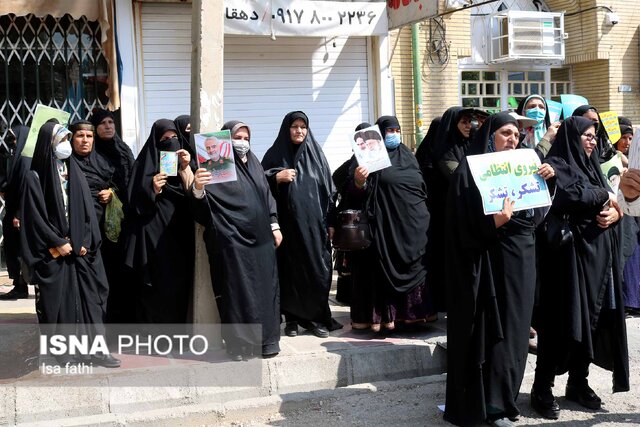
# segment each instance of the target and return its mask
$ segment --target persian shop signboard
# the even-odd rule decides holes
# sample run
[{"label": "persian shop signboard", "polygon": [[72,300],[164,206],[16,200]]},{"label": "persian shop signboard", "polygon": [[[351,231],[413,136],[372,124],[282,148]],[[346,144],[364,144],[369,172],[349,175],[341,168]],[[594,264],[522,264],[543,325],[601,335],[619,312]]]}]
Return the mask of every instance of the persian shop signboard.
[{"label": "persian shop signboard", "polygon": [[329,1],[289,0],[224,0],[224,11],[225,34],[263,35],[280,36],[314,36],[319,37],[388,35],[388,24],[386,2],[351,2]]},{"label": "persian shop signboard", "polygon": [[429,18],[434,17],[438,12],[438,0],[387,0],[388,28],[391,30]]}]

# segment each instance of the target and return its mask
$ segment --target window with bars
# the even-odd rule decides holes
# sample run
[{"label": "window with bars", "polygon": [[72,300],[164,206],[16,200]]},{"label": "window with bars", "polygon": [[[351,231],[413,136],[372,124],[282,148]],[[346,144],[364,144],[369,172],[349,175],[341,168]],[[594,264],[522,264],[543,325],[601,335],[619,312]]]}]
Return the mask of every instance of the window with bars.
[{"label": "window with bars", "polygon": [[84,17],[75,21],[69,14],[61,18],[47,17],[4,15],[0,17],[0,119],[5,125],[30,124],[37,103],[68,111],[71,115],[71,121],[87,118],[94,107],[103,107],[108,103],[107,90],[107,73],[108,67],[100,41],[100,27],[97,22],[89,21]]},{"label": "window with bars", "polygon": [[[461,86],[460,91],[463,107],[476,107],[484,109],[491,113],[502,111],[501,104],[502,100],[501,87],[506,87],[507,92],[505,97],[508,110],[515,110],[521,100],[530,94],[547,94],[546,79],[546,71],[497,71],[475,70],[466,70],[461,72]],[[551,73],[550,91],[551,99],[559,101],[559,94],[571,93],[571,86],[568,69],[553,69]]]}]

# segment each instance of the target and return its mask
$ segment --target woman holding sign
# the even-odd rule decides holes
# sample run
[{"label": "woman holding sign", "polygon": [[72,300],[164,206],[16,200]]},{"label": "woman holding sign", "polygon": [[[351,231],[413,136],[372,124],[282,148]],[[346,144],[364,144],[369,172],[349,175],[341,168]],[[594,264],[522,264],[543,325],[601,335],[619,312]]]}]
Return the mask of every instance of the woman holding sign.
[{"label": "woman holding sign", "polygon": [[613,392],[629,391],[629,375],[628,356],[617,224],[621,216],[616,195],[612,193],[600,168],[597,146],[597,127],[594,121],[581,117],[569,117],[562,125],[547,159],[558,171],[558,188],[550,214],[567,216],[574,240],[566,245],[543,245],[541,264],[540,310],[544,315],[538,328],[538,356],[534,383],[531,394],[531,406],[544,418],[558,419],[560,409],[552,393],[556,374],[570,372],[564,397],[590,409],[599,409],[602,401],[589,386],[587,378],[590,364],[594,363],[605,369],[613,371]]},{"label": "woman holding sign", "polygon": [[352,198],[358,197],[369,219],[372,241],[371,246],[364,250],[353,252],[353,289],[351,309],[352,328],[357,329],[370,329],[377,332],[382,329],[393,330],[399,321],[409,324],[436,320],[437,315],[433,314],[425,283],[426,275],[426,249],[429,214],[427,209],[425,185],[416,158],[408,148],[401,143],[401,130],[397,117],[383,116],[376,122],[384,139],[384,144],[392,166],[370,173],[365,166],[358,166],[349,185]]},{"label": "woman holding sign", "polygon": [[179,141],[174,123],[166,118],[155,122],[148,138],[134,164],[128,191],[131,220],[125,248],[125,263],[136,271],[141,282],[140,306],[139,313],[141,321],[147,323],[183,323],[187,321],[188,299],[191,291],[194,261],[194,235],[193,218],[187,193],[179,175],[191,174],[188,163],[190,156]]},{"label": "woman holding sign", "polygon": [[[516,400],[525,370],[528,351],[529,330],[536,282],[535,259],[535,228],[543,219],[548,208],[527,209],[513,212],[514,203],[509,196],[504,199],[502,210],[495,214],[484,215],[482,199],[469,166],[468,158],[464,158],[453,176],[447,202],[446,249],[448,288],[447,358],[448,366],[445,419],[455,425],[475,425],[487,421],[491,424],[507,425],[519,415]],[[515,150],[519,142],[519,132],[516,119],[506,112],[488,117],[469,149],[469,155]],[[554,170],[547,164],[542,164],[536,173],[545,181],[554,177]]]},{"label": "woman holding sign", "polygon": [[237,173],[237,181],[210,184],[211,174],[204,166],[196,171],[192,197],[195,220],[206,227],[204,235],[211,271],[212,284],[222,323],[222,336],[225,341],[227,353],[233,360],[240,361],[256,353],[268,358],[278,355],[280,335],[280,305],[276,249],[283,239],[278,222],[276,205],[260,163],[251,150],[250,141],[250,128],[242,122],[231,121],[224,124],[222,130],[230,130]]}]

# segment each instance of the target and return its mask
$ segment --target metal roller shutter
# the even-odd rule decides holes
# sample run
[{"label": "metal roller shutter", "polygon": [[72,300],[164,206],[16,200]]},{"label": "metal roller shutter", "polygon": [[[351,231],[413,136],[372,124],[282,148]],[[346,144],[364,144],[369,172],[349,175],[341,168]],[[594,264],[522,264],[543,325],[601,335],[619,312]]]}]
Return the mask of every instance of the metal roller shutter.
[{"label": "metal roller shutter", "polygon": [[[312,38],[308,37],[278,37],[275,41],[265,37],[241,36],[226,36],[224,68],[224,120],[241,119],[252,127],[252,149],[260,159],[276,137],[283,117],[288,111],[301,110],[309,115],[311,129],[324,150],[333,170],[352,154],[348,136],[360,122],[370,121],[369,78],[369,58],[367,37]],[[189,5],[143,3],[142,8],[142,54],[144,81],[145,128],[148,132],[154,120],[164,117],[172,118],[190,111],[190,34],[191,12]]]}]

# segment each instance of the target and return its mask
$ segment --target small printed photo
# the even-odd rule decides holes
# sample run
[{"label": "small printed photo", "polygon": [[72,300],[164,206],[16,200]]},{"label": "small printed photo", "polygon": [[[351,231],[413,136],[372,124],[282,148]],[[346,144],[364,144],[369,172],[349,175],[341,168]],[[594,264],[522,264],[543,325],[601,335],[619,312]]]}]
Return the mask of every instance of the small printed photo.
[{"label": "small printed photo", "polygon": [[237,180],[235,164],[231,139],[230,131],[226,130],[225,131],[196,134],[195,138],[199,168],[204,168],[212,173],[212,180],[207,184],[212,184]]},{"label": "small printed photo", "polygon": [[178,168],[178,157],[176,152],[164,151],[160,151],[160,172],[165,173],[169,176],[177,176]]},{"label": "small printed photo", "polygon": [[377,126],[373,126],[368,128],[363,129],[352,134],[352,147],[359,166],[365,166],[369,172],[374,172],[385,168],[391,166],[390,160],[381,135]]}]

